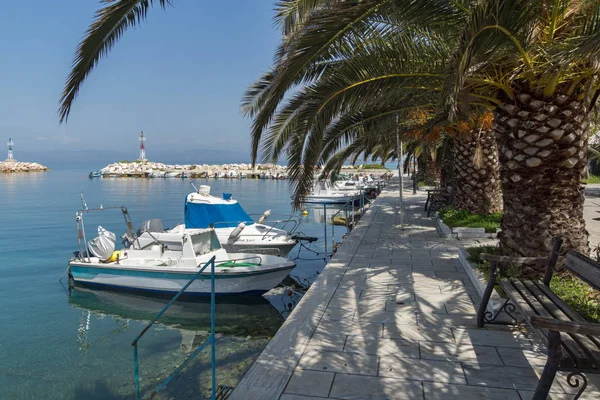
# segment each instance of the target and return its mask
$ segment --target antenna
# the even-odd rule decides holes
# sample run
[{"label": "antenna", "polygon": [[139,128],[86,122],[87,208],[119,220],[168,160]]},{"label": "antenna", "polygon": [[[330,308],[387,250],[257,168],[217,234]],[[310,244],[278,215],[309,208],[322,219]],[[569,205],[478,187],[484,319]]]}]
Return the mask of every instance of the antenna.
[{"label": "antenna", "polygon": [[14,143],[12,140],[12,138],[9,138],[9,140],[7,144],[8,148],[8,156],[7,161],[11,161],[14,160],[13,149]]},{"label": "antenna", "polygon": [[84,192],[82,191],[80,196],[81,198],[82,207],[84,210],[88,210],[88,208],[84,198]]},{"label": "antenna", "polygon": [[139,160],[142,161],[146,161],[145,146],[146,138],[143,132],[144,131],[142,131],[139,137],[140,147],[140,151]]},{"label": "antenna", "polygon": [[199,193],[198,190],[198,189],[194,184],[194,183],[190,181],[190,183],[194,188],[197,193]]}]

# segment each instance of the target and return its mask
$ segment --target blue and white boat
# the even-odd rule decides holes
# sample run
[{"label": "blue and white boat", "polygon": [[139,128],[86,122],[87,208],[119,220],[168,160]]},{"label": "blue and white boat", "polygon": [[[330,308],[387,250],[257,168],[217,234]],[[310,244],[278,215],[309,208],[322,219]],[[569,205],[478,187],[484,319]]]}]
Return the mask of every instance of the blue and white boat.
[{"label": "blue and white boat", "polygon": [[190,229],[201,229],[213,227],[222,246],[229,252],[245,252],[285,256],[298,244],[298,237],[293,235],[299,224],[298,218],[291,216],[281,220],[269,220],[269,224],[265,224],[266,220],[272,215],[269,209],[256,221],[246,213],[237,200],[233,199],[231,194],[224,193],[222,198],[210,195],[210,187],[202,184],[197,190],[186,197],[184,213],[184,224],[178,225],[166,232],[180,234]]},{"label": "blue and white boat", "polygon": [[[122,249],[115,252],[115,235],[99,226],[98,237],[87,242],[83,220],[85,214],[94,210],[84,209],[77,212],[77,221],[79,249],[69,262],[69,273],[75,283],[88,286],[173,294],[178,292],[211,258],[215,257],[215,282],[217,294],[261,294],[270,290],[282,281],[295,266],[295,263],[278,256],[227,252],[221,245],[213,229],[187,229],[182,232],[142,232],[138,235],[134,232],[127,209],[123,207],[115,207],[121,209],[127,226]],[[186,289],[185,295],[209,295],[211,290],[210,267]]]}]

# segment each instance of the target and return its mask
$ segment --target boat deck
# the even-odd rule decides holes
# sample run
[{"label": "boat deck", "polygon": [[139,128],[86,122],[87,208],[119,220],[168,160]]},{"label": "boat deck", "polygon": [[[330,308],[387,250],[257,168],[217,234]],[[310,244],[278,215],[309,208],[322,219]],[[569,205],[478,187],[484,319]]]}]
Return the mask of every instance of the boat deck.
[{"label": "boat deck", "polygon": [[[544,346],[526,332],[513,331],[506,327],[475,328],[475,314],[479,299],[474,287],[458,262],[458,246],[474,243],[441,238],[437,233],[433,219],[426,218],[423,212],[424,194],[406,195],[403,214],[399,206],[397,177],[385,190],[356,227],[231,395],[230,400],[389,399],[530,399],[546,359]],[[575,390],[568,386],[564,374],[559,374],[552,388],[554,399],[571,399]],[[596,377],[589,375],[589,385],[582,398],[600,398]]]}]

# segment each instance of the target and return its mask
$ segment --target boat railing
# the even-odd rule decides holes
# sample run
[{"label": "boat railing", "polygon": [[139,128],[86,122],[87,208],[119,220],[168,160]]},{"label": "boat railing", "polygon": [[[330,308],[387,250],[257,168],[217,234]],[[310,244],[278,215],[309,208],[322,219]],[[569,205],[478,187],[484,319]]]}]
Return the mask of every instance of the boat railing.
[{"label": "boat railing", "polygon": [[[262,235],[262,239],[266,238],[273,229],[278,229],[285,230],[289,235],[293,234],[298,227],[300,223],[300,218],[292,215],[290,215],[286,218],[288,219],[278,220],[265,221],[264,225],[271,227]],[[292,229],[286,229],[288,224],[292,224]],[[250,214],[253,215],[258,215],[256,214]]]},{"label": "boat railing", "polygon": [[91,261],[87,247],[88,245],[87,239],[85,231],[84,214],[101,211],[119,210],[121,211],[125,222],[127,234],[130,239],[133,242],[137,241],[138,246],[140,246],[131,218],[126,207],[122,206],[116,206],[93,208],[88,208],[83,198],[83,192],[82,195],[82,205],[85,207],[76,212],[76,223],[77,235],[79,251],[85,262],[85,256],[87,253],[87,262],[90,263]]},{"label": "boat railing", "polygon": [[237,261],[240,261],[258,259],[258,265],[262,265],[262,257],[259,255],[252,255],[254,256],[250,256],[236,259],[231,259],[219,261],[216,261],[216,264],[221,264],[230,262],[234,262],[233,263],[234,266]]},{"label": "boat railing", "polygon": [[[266,221],[269,223],[265,226],[269,226],[268,232],[251,235],[253,234],[244,235],[247,236],[261,236],[264,240],[273,229],[277,229],[286,230],[287,233],[291,235],[298,227],[300,222],[298,217],[290,216],[291,217],[285,220],[273,221]],[[240,223],[246,221],[220,221],[212,223],[213,227],[217,228],[221,225],[228,225],[235,224],[236,226]],[[292,229],[288,230],[285,229],[288,224],[293,224]],[[281,226],[277,226],[281,223]]]},{"label": "boat railing", "polygon": [[206,268],[210,266],[211,272],[210,276],[211,284],[211,332],[209,336],[200,346],[190,353],[186,359],[166,378],[150,393],[143,398],[151,398],[164,388],[174,377],[177,374],[187,366],[192,359],[204,349],[207,345],[211,345],[211,362],[212,384],[211,400],[216,400],[216,356],[215,333],[215,256],[213,256],[179,291],[159,313],[144,328],[132,342],[133,349],[134,363],[135,395],[136,400],[140,400],[140,385],[138,355],[138,342],[166,311],[185,291],[202,273]]}]

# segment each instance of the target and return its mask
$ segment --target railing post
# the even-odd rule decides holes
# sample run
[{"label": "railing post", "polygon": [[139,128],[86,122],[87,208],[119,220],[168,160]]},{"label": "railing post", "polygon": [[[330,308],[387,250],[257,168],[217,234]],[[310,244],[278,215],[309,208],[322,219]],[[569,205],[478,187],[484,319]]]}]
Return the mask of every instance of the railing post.
[{"label": "railing post", "polygon": [[138,354],[137,343],[133,346],[135,348],[133,349],[134,355],[134,366],[135,386],[135,394],[136,400],[140,400],[140,389],[139,382],[138,361]]},{"label": "railing post", "polygon": [[211,400],[216,400],[216,355],[215,332],[215,259],[213,256],[211,263],[211,353],[212,385],[212,389]]}]

